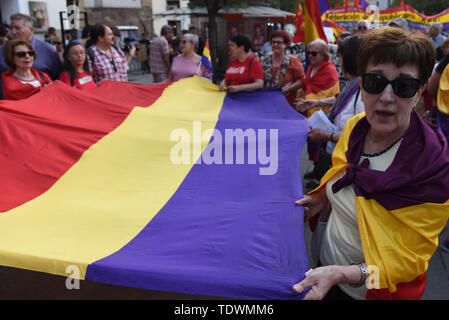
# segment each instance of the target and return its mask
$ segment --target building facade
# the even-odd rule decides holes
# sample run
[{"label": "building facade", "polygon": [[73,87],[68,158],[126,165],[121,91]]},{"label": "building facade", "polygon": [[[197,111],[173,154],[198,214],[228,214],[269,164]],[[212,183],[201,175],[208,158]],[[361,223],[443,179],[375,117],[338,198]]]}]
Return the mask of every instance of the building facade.
[{"label": "building facade", "polygon": [[63,0],[42,0],[38,1],[22,0],[0,0],[0,16],[1,22],[9,24],[11,15],[18,13],[26,14],[33,18],[33,24],[35,31],[35,35],[39,38],[43,38],[49,27],[53,27],[59,30],[61,29],[60,16],[59,12],[67,10],[67,3]]},{"label": "building facade", "polygon": [[[83,2],[85,11],[87,12],[89,24],[103,23],[112,26],[122,26],[137,27],[137,37],[140,39],[150,39],[154,33],[153,29],[152,8],[152,0],[79,0]],[[154,0],[155,2],[159,0]]]},{"label": "building facade", "polygon": [[161,29],[164,25],[171,25],[178,34],[181,30],[189,28],[191,24],[191,20],[190,15],[161,15],[161,13],[178,9],[187,8],[189,3],[189,0],[153,0],[153,25],[155,34],[159,36]]}]

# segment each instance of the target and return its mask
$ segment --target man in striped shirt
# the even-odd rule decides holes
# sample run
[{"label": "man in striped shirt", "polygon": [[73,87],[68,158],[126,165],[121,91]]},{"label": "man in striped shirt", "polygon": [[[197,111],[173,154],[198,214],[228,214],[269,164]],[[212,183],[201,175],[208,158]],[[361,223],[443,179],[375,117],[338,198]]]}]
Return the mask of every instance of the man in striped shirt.
[{"label": "man in striped shirt", "polygon": [[162,27],[161,36],[156,38],[152,40],[151,44],[150,57],[150,67],[153,77],[153,82],[155,83],[164,82],[169,80],[170,69],[169,50],[169,46],[168,41],[170,41],[173,36],[173,30],[170,26],[166,25]]},{"label": "man in striped shirt", "polygon": [[110,80],[126,82],[128,79],[127,73],[128,67],[127,58],[121,49],[113,45],[114,43],[114,35],[112,31],[108,26],[102,25],[95,25],[93,30],[92,39],[94,44],[88,50],[90,51],[89,58],[89,67],[93,74],[94,81],[98,84],[103,80]]}]

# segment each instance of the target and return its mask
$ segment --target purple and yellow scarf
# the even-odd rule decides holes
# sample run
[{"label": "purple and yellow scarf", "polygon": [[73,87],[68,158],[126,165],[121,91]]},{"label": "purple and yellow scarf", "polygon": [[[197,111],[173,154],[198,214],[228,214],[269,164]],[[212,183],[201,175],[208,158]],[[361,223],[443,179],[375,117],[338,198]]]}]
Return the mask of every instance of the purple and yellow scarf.
[{"label": "purple and yellow scarf", "polygon": [[340,171],[346,171],[345,175],[333,185],[333,193],[338,192],[341,188],[354,183],[356,209],[361,241],[366,264],[371,267],[370,284],[366,299],[419,299],[425,290],[425,276],[429,261],[438,246],[438,236],[444,227],[449,216],[449,150],[445,138],[437,128],[423,121],[413,110],[409,127],[390,167],[384,172],[369,169],[366,159],[358,166],[366,135],[370,127],[364,112],[349,120],[340,138],[332,157],[332,167],[322,179],[319,187],[313,193],[321,188]]}]

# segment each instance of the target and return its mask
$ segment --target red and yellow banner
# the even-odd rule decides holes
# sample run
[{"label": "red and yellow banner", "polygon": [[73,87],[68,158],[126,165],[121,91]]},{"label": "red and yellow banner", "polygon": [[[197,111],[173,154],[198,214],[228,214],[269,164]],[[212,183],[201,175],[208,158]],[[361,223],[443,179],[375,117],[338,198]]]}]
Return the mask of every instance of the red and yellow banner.
[{"label": "red and yellow banner", "polygon": [[404,4],[396,7],[378,11],[372,10],[370,6],[366,9],[359,7],[349,7],[327,10],[323,15],[322,19],[324,20],[331,21],[346,29],[354,28],[359,20],[368,20],[375,24],[384,25],[397,18],[402,18],[407,19],[410,29],[425,30],[433,22],[439,22],[443,24],[443,29],[449,29],[449,8],[436,15],[428,16],[421,13],[408,4]]}]

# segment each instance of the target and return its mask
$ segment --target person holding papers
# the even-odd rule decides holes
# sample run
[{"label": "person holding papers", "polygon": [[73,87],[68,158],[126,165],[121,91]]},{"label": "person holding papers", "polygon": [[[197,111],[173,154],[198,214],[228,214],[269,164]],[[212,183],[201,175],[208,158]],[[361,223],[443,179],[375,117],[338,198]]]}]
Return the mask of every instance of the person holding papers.
[{"label": "person holding papers", "polygon": [[[355,35],[345,39],[339,46],[338,51],[343,74],[345,78],[349,80],[337,99],[332,97],[321,100],[304,100],[298,107],[299,111],[304,112],[319,105],[323,105],[332,106],[327,116],[331,126],[328,125],[329,130],[325,130],[317,128],[312,125],[309,133],[309,137],[313,143],[322,144],[322,149],[319,154],[318,160],[312,173],[305,174],[305,178],[315,179],[312,183],[318,184],[320,179],[331,166],[331,155],[345,126],[348,119],[364,111],[364,105],[361,99],[359,80],[357,76],[357,54],[363,38],[359,35]],[[334,131],[330,128],[334,124]]]},{"label": "person holding papers", "polygon": [[201,63],[201,56],[196,53],[195,49],[198,44],[198,36],[188,33],[184,34],[180,42],[180,48],[182,53],[174,58],[171,68],[170,79],[171,81],[175,81],[184,78],[190,77],[197,74],[197,75],[211,79],[211,76],[209,70],[206,66]]}]

